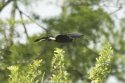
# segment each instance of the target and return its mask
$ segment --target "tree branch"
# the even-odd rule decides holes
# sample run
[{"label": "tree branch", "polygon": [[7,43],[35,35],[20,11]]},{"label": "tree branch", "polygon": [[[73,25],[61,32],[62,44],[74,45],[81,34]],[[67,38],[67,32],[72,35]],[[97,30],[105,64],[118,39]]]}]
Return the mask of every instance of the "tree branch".
[{"label": "tree branch", "polygon": [[11,25],[9,31],[8,46],[8,47],[12,46],[13,42],[13,36],[15,23],[15,17],[16,7],[17,3],[16,5],[16,0],[15,0],[13,4],[13,8],[11,12],[11,15],[10,19],[11,23],[10,21]]},{"label": "tree branch", "polygon": [[29,36],[25,25],[24,20],[22,14],[22,13],[23,12],[19,11],[21,19],[22,24],[24,28],[25,33],[27,38],[29,38]]},{"label": "tree branch", "polygon": [[17,10],[24,15],[33,22],[35,22],[35,24],[47,32],[49,31],[44,27],[35,21],[29,16],[19,9],[19,7],[17,7]]},{"label": "tree branch", "polygon": [[4,8],[12,1],[14,0],[9,0],[5,3],[3,3],[3,4],[0,8],[0,13],[3,9]]}]

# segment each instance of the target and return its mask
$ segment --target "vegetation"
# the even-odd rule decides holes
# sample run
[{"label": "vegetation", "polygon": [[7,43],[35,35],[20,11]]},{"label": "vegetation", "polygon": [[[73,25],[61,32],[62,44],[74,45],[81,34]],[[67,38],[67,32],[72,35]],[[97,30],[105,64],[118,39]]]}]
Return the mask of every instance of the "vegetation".
[{"label": "vegetation", "polygon": [[[55,83],[65,81],[63,82],[74,83],[81,82],[88,83],[92,82],[97,83],[105,83],[110,76],[114,76],[119,82],[124,83],[125,79],[124,80],[125,69],[124,64],[125,66],[125,54],[124,49],[125,51],[124,34],[125,32],[124,17],[117,22],[115,21],[113,16],[118,10],[110,13],[106,12],[105,8],[105,1],[101,0],[84,0],[86,1],[81,0],[75,1],[77,0],[65,0],[60,6],[60,1],[54,4],[59,6],[62,11],[59,16],[55,17],[48,18],[42,19],[39,14],[31,10],[32,6],[36,3],[36,5],[47,0],[43,0],[5,0],[1,0],[0,3],[0,67],[0,82],[5,83],[20,83],[20,80],[25,83],[38,82],[50,82]],[[43,42],[35,43],[34,40],[40,37],[44,36],[62,34],[71,33],[76,32],[80,33],[84,35],[83,37],[75,40],[71,43],[64,43],[62,44],[54,42]],[[36,34],[30,36],[29,31],[35,28],[39,29],[43,32]],[[5,17],[1,17],[7,13],[3,10],[9,11],[5,8],[10,7],[9,10],[10,11],[8,16],[4,18]],[[104,49],[98,53],[103,46],[106,40],[109,44],[104,45]],[[120,5],[118,9],[122,9],[122,6],[119,1],[117,3]],[[109,0],[106,3],[109,3],[108,7],[110,7],[110,3],[113,3]],[[32,24],[37,26],[31,26]],[[23,44],[22,41],[26,41]],[[111,53],[113,49],[113,54]]]},{"label": "vegetation", "polygon": [[[17,66],[11,66],[7,68],[10,70],[11,74],[10,73],[8,82],[11,83],[36,83],[40,82],[37,77],[42,74],[39,68],[41,64],[42,60],[36,60],[32,63],[34,64],[31,64],[25,67],[21,68],[20,68]],[[107,77],[105,76],[108,76],[111,71],[110,65],[113,57],[112,56],[112,49],[110,45],[111,44],[106,44],[108,45],[105,45],[104,49],[100,52],[100,56],[101,57],[97,58],[97,62],[95,67],[93,67],[89,73],[89,77],[87,77],[91,79],[93,83],[102,83],[103,79]],[[64,51],[62,49],[56,48],[54,52],[54,54],[51,65],[52,65],[51,68],[52,74],[50,78],[51,78],[50,81],[52,83],[72,83],[70,79],[69,78],[68,72],[66,72],[65,63],[64,55]],[[44,75],[41,82],[44,83]]]},{"label": "vegetation", "polygon": [[95,67],[92,68],[89,73],[89,77],[92,81],[94,83],[102,83],[103,81],[108,75],[111,71],[111,64],[113,57],[113,51],[110,45],[111,44],[106,44],[108,45],[105,45],[104,49],[98,54],[100,54],[99,58],[95,59],[97,60]]},{"label": "vegetation", "polygon": [[32,63],[34,64],[30,64],[25,67],[21,68],[18,66],[11,66],[7,68],[10,70],[11,74],[10,73],[9,78],[8,82],[11,83],[38,83],[39,81],[37,77],[41,74],[41,73],[40,69],[38,69],[40,66],[42,60],[36,60]]}]

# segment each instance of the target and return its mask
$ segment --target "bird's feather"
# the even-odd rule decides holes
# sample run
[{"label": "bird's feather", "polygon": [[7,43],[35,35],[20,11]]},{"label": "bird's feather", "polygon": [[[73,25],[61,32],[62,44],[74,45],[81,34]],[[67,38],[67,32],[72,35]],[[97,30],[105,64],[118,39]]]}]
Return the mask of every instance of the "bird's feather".
[{"label": "bird's feather", "polygon": [[78,38],[82,36],[83,36],[83,34],[77,33],[70,33],[66,35],[70,36],[68,37],[74,38]]}]

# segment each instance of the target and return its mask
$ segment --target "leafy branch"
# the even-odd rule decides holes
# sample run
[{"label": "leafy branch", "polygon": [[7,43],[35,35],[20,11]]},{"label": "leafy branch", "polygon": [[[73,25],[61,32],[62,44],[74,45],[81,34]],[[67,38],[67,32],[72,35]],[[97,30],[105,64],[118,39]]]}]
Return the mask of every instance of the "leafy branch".
[{"label": "leafy branch", "polygon": [[68,74],[65,68],[65,64],[64,55],[64,51],[62,49],[56,48],[54,52],[54,56],[52,62],[52,71],[53,73],[51,79],[51,83],[70,83],[70,81],[68,79]]},{"label": "leafy branch", "polygon": [[99,54],[100,54],[99,58],[96,58],[96,62],[97,60],[95,67],[92,68],[89,72],[89,79],[93,80],[92,81],[92,83],[102,83],[103,81],[108,75],[111,71],[111,66],[110,68],[113,57],[113,52],[112,48],[109,43],[105,45],[103,49]]},{"label": "leafy branch", "polygon": [[39,68],[41,65],[42,60],[35,60],[34,59],[33,64],[30,64],[22,68],[18,66],[9,66],[8,68],[11,74],[9,76],[8,82],[11,83],[38,83],[38,81],[39,81],[37,77],[40,75],[41,75],[41,70],[40,72]]}]

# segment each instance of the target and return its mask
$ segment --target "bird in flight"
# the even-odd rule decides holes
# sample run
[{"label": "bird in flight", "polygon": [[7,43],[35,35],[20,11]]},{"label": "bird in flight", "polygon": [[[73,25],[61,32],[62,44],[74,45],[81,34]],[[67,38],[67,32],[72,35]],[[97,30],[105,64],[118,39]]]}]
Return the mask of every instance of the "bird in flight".
[{"label": "bird in flight", "polygon": [[35,40],[35,42],[46,41],[54,41],[60,43],[69,43],[73,41],[73,39],[78,38],[79,38],[84,35],[80,34],[81,33],[71,33],[69,34],[60,34],[54,37],[55,36],[49,36],[40,38]]}]

